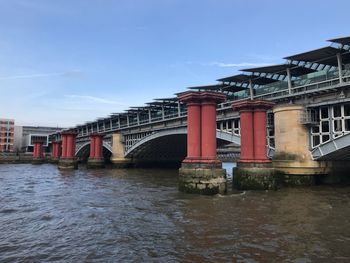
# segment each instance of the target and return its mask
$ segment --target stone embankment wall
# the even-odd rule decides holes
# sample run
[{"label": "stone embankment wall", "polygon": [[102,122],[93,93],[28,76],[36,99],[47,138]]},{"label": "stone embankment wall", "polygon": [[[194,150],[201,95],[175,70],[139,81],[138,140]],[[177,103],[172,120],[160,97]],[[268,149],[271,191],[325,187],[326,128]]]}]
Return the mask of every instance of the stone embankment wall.
[{"label": "stone embankment wall", "polygon": [[[31,163],[33,160],[33,155],[30,153],[18,153],[20,154],[14,153],[1,153],[0,156],[0,164],[19,163]],[[50,160],[50,155],[46,155],[43,159],[44,163],[45,162]]]}]

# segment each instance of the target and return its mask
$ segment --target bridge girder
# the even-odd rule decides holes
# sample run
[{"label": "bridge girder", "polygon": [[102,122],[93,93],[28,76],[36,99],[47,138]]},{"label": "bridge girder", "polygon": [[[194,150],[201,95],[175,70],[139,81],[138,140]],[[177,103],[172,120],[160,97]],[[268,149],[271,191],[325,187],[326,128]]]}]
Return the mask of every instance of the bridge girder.
[{"label": "bridge girder", "polygon": [[[174,129],[164,130],[156,132],[144,137],[127,150],[125,154],[126,159],[131,157],[145,159],[149,158],[152,159],[156,158],[173,159],[182,159],[186,156],[187,134],[187,127],[180,127]],[[232,133],[217,130],[217,136],[218,144],[231,143],[235,144],[240,145],[240,137]]]},{"label": "bridge girder", "polygon": [[314,160],[322,161],[323,160],[329,161],[338,160],[336,161],[345,160],[350,160],[350,134],[347,134],[340,137],[336,138],[332,140],[327,143],[321,145],[312,150],[311,153]]},{"label": "bridge girder", "polygon": [[[75,156],[78,157],[84,157],[89,156],[89,151],[90,141],[86,141],[88,142],[85,142],[78,147],[75,153]],[[108,154],[109,155],[113,154],[112,153],[112,146],[106,142],[104,140],[103,142],[103,150],[104,156]]]}]

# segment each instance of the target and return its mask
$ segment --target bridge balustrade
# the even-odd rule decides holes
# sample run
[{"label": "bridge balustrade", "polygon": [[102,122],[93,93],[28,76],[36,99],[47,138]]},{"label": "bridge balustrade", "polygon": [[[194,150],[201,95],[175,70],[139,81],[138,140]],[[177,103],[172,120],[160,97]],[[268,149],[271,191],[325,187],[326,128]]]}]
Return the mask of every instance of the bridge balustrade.
[{"label": "bridge balustrade", "polygon": [[[160,110],[151,114],[151,119],[149,119],[149,115],[143,114],[139,121],[134,117],[130,117],[128,124],[125,117],[107,119],[104,121],[99,121],[78,129],[78,137],[83,137],[95,132],[105,133],[132,128],[133,129],[142,125],[145,127],[140,127],[141,130],[147,128],[147,124],[152,124],[151,129],[157,129],[166,126],[170,127],[173,125],[169,121],[173,120],[177,121],[181,120],[181,123],[185,123],[186,111],[181,110],[180,117],[178,111],[172,110],[167,111],[163,115]],[[258,94],[254,95],[254,99],[259,98],[271,100],[295,96],[302,94],[312,93],[337,88],[339,84],[338,72],[335,70],[331,71],[327,70],[323,74],[314,77],[304,78],[304,79],[294,83],[294,85],[302,84],[307,82],[307,84],[300,86],[295,86],[291,89],[291,93],[290,95],[288,89],[284,89],[287,82],[283,81],[274,85],[272,84],[263,91],[276,90],[270,93]],[[311,148],[314,148],[321,144],[325,143],[335,136],[341,136],[348,132],[345,128],[340,131],[336,130],[330,134],[331,130],[327,131],[325,126],[318,129],[314,128],[310,131],[312,134],[312,143]],[[220,114],[218,113],[218,118],[217,123],[222,123],[217,128],[224,131],[231,132],[235,134],[240,134],[239,127],[226,123],[225,124],[220,119]],[[346,64],[343,71],[343,80],[345,86],[350,80],[350,64]],[[225,102],[218,105],[217,112],[230,110],[233,99]],[[273,129],[268,129],[267,134],[268,134],[267,143],[272,149],[274,146],[274,133]],[[239,99],[234,101],[244,100],[247,96],[247,91],[242,91],[239,96],[234,97]],[[339,120],[334,119],[336,122],[331,125],[338,127],[340,122]],[[173,127],[179,126],[179,122],[176,122]],[[228,118],[232,121],[232,117]]]}]

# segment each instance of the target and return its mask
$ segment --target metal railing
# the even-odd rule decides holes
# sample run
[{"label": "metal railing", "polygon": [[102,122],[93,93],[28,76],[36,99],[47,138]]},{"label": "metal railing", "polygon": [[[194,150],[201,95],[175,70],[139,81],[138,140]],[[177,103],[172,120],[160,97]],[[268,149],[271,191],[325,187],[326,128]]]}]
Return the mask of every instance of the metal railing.
[{"label": "metal railing", "polygon": [[[345,85],[349,84],[350,80],[350,69],[345,69],[347,70],[343,70],[343,78],[342,76],[343,83],[340,83],[339,78],[334,76],[337,76],[337,72],[332,72],[332,74],[328,74],[319,76],[313,78],[305,79],[309,83],[293,87],[289,90],[288,88],[284,89],[279,89],[272,92],[254,95],[253,98],[256,99],[276,100],[281,98],[285,98],[316,92],[322,90],[333,89]],[[165,121],[174,120],[183,118],[187,116],[187,111],[181,111],[180,114],[178,112],[169,114],[164,114],[163,116],[155,117],[149,119],[145,119],[138,122],[131,122],[128,124],[124,124],[112,125],[112,127],[105,129],[107,128],[100,127],[99,132],[107,132],[126,129],[129,128],[134,128],[138,126],[142,126],[150,124],[156,124]],[[235,99],[223,102],[218,105],[217,111],[221,111],[226,110],[231,108],[232,102],[242,101],[248,99],[248,95],[242,95],[239,99]],[[91,132],[89,129],[88,133],[80,133],[79,136],[88,136]],[[297,83],[305,83],[305,81],[300,81]],[[285,85],[279,85],[279,87],[285,87]],[[322,79],[321,81],[315,82],[315,80],[319,80]]]}]

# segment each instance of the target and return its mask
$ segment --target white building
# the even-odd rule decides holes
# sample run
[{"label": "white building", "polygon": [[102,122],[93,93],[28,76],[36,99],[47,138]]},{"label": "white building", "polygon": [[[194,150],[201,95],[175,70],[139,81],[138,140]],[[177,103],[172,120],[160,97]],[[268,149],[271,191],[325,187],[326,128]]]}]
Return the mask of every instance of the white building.
[{"label": "white building", "polygon": [[33,152],[34,141],[38,141],[38,140],[43,142],[44,150],[45,151],[49,150],[48,149],[50,144],[49,135],[58,132],[62,130],[63,128],[54,127],[32,126],[16,126],[15,129],[15,147],[21,151],[29,152]]}]

